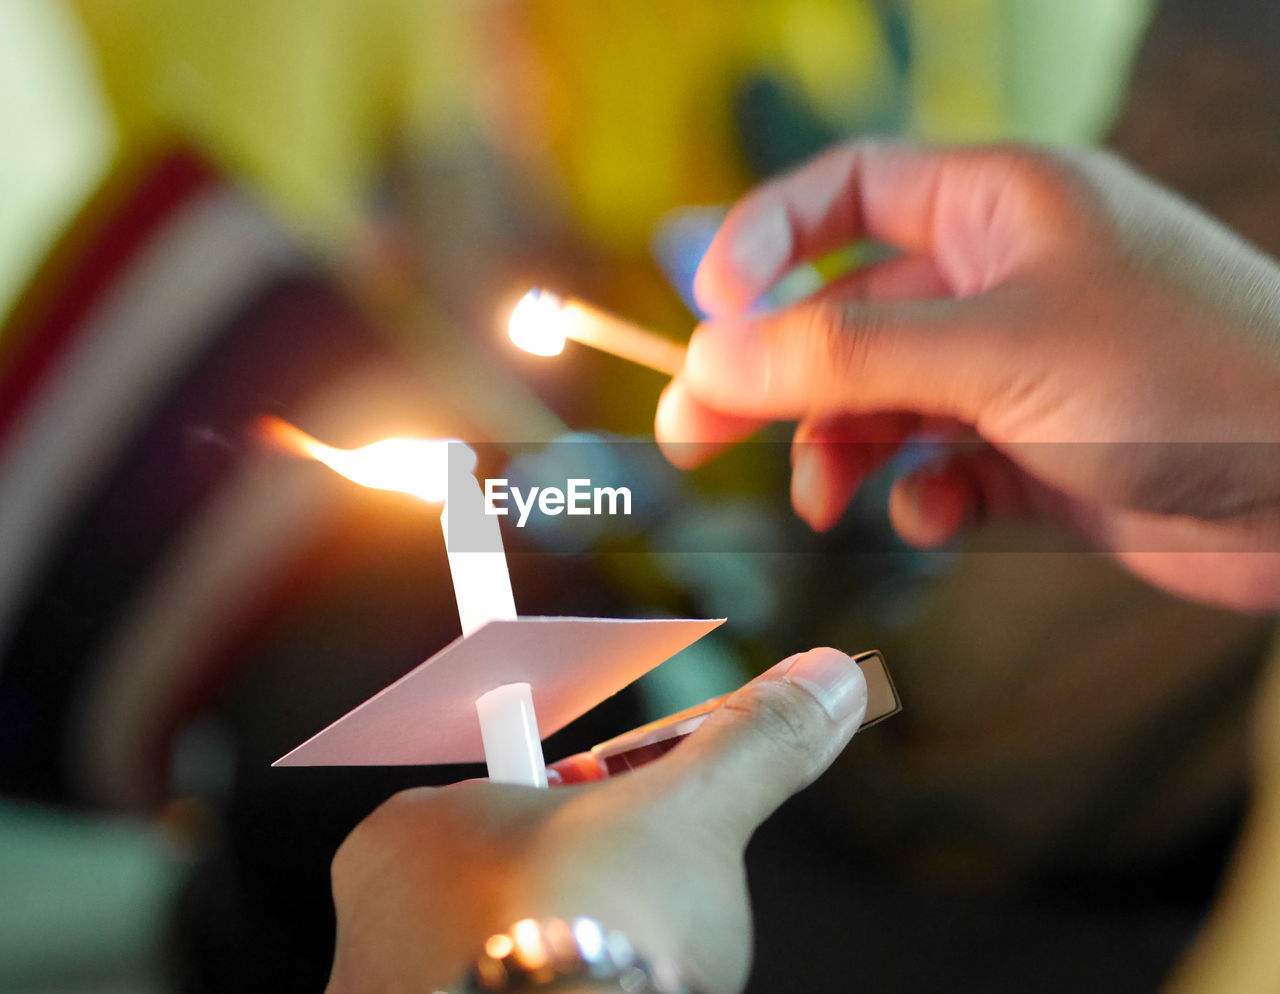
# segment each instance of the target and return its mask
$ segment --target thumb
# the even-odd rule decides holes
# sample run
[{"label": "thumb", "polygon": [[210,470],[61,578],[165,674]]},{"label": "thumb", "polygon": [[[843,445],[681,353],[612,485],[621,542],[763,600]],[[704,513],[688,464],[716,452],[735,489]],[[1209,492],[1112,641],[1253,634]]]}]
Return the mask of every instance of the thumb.
[{"label": "thumb", "polygon": [[992,398],[999,396],[1010,368],[1010,347],[1001,331],[997,291],[974,298],[874,303],[822,295],[773,313],[701,324],[691,341],[681,381],[699,402],[723,414],[760,419],[792,419],[891,410],[946,416],[972,423],[987,413]]},{"label": "thumb", "polygon": [[729,697],[683,744],[648,770],[678,797],[696,795],[699,814],[746,842],[757,826],[788,798],[817,778],[846,746],[867,712],[867,685],[862,670],[849,656],[833,648],[816,648],[779,663]]}]

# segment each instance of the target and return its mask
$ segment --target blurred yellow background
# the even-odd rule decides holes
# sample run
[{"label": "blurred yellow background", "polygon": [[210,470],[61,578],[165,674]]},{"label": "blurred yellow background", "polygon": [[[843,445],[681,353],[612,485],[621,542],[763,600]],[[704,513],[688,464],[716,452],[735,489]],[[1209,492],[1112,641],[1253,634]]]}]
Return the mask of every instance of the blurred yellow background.
[{"label": "blurred yellow background", "polygon": [[731,99],[734,81],[761,66],[793,83],[836,136],[868,123],[928,140],[1018,138],[1048,141],[1094,141],[1114,112],[1129,59],[1149,13],[1150,0],[916,0],[886,7],[867,0],[654,0],[640,5],[619,0],[320,0],[0,0],[0,61],[5,67],[0,115],[7,148],[0,164],[0,315],[54,237],[113,161],[136,147],[182,135],[265,196],[303,237],[326,249],[349,237],[370,205],[389,146],[398,141],[442,157],[479,144],[514,164],[588,241],[626,253],[645,243],[658,216],[679,204],[729,202],[752,181],[734,142]]}]

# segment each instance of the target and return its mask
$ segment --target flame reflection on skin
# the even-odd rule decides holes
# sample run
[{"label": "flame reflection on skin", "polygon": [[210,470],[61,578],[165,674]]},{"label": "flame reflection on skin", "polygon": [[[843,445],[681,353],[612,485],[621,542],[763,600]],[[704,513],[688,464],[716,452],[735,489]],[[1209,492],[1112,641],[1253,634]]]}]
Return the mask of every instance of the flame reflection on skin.
[{"label": "flame reflection on skin", "polygon": [[[448,495],[449,445],[466,445],[460,441],[449,439],[387,438],[356,449],[341,449],[328,445],[272,414],[259,419],[259,429],[265,438],[285,451],[317,460],[353,482],[372,488],[406,493],[428,502],[443,502]],[[474,470],[476,462],[475,452],[466,446],[469,460],[456,468],[469,472]]]}]

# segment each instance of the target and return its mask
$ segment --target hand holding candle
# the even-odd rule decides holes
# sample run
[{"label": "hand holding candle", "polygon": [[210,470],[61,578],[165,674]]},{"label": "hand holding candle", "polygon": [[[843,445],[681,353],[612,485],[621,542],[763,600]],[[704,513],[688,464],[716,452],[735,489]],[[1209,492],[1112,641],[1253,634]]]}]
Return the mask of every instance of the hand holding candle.
[{"label": "hand holding candle", "polygon": [[575,298],[561,296],[545,289],[534,287],[518,302],[509,319],[508,334],[514,344],[532,354],[546,356],[558,355],[570,339],[673,377],[683,368],[686,351],[684,346]]},{"label": "hand holding candle", "polygon": [[335,857],[332,876],[338,927],[330,994],[376,989],[415,991],[451,989],[487,936],[520,919],[591,913],[628,936],[650,961],[656,978],[680,978],[694,990],[723,994],[742,990],[749,967],[752,930],[742,854],[756,827],[786,798],[818,777],[852,737],[868,709],[866,680],[853,660],[832,648],[820,648],[792,657],[741,689],[676,750],[636,771],[569,789],[517,791],[476,783],[404,792],[389,801],[354,831]]}]

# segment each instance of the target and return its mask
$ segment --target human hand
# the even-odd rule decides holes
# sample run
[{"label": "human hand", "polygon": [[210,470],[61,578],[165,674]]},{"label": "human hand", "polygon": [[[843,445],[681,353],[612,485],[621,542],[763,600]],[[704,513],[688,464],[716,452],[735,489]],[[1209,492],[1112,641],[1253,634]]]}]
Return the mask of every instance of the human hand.
[{"label": "human hand", "polygon": [[[421,993],[456,982],[488,936],[524,918],[589,916],[625,933],[648,959],[672,964],[688,984],[709,994],[739,990],[746,981],[752,929],[743,866],[744,847],[756,827],[785,799],[815,779],[843,749],[866,714],[867,690],[862,671],[846,654],[821,647],[782,662],[735,693],[677,748],[647,766],[614,778],[542,790],[478,782],[406,791],[387,801],[354,830],[336,854],[331,872],[339,932],[328,994],[368,991]],[[573,757],[560,766],[567,774],[579,766]]]},{"label": "human hand", "polygon": [[[974,517],[1047,517],[1072,523],[1148,580],[1178,594],[1246,609],[1280,607],[1280,268],[1231,232],[1105,154],[1002,147],[945,150],[859,143],[838,148],[750,194],[731,211],[701,265],[694,289],[711,318],[694,333],[684,371],[666,390],[656,414],[656,437],[674,464],[693,467],[774,419],[796,420],[791,497],[798,513],[819,531],[835,524],[859,486],[904,440],[924,430],[981,442],[957,446],[949,461],[908,474],[891,491],[890,518],[903,539],[925,548],[940,545]],[[772,314],[748,314],[749,306],[791,267],[863,238],[886,242],[904,255],[851,274],[805,301]]]}]

